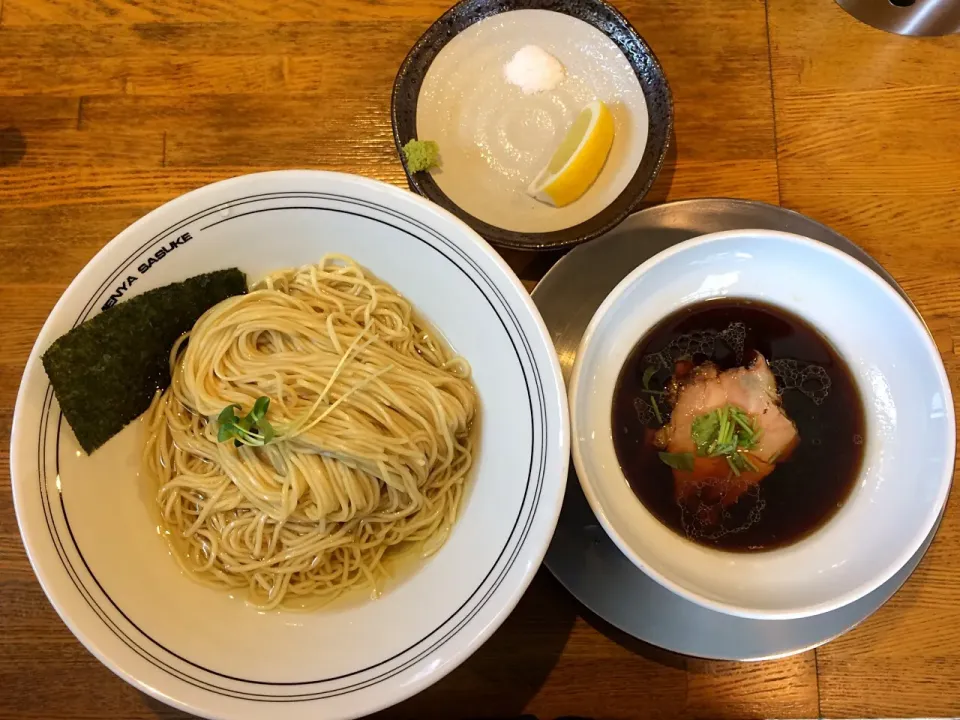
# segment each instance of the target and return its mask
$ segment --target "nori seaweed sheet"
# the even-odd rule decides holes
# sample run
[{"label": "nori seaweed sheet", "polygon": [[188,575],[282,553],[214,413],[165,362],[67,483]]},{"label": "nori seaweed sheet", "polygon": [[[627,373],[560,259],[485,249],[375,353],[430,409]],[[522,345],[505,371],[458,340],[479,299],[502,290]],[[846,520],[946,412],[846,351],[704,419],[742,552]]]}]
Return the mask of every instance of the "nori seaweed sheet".
[{"label": "nori seaweed sheet", "polygon": [[41,358],[62,410],[84,451],[90,454],[147,410],[157,389],[165,389],[170,385],[169,354],[176,339],[189,330],[206,310],[225,299],[246,292],[246,277],[239,269],[234,268],[206,274],[151,290],[113,306],[68,332],[55,341]]}]

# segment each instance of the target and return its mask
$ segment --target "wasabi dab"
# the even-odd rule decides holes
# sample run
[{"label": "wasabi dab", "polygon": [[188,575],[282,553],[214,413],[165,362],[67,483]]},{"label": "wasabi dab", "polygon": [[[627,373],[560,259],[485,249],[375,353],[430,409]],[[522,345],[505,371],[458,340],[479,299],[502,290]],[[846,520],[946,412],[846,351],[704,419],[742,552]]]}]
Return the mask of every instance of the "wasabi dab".
[{"label": "wasabi dab", "polygon": [[424,171],[435,167],[439,167],[439,149],[438,144],[434,141],[429,140],[423,141],[412,139],[402,147],[409,172],[414,173]]}]

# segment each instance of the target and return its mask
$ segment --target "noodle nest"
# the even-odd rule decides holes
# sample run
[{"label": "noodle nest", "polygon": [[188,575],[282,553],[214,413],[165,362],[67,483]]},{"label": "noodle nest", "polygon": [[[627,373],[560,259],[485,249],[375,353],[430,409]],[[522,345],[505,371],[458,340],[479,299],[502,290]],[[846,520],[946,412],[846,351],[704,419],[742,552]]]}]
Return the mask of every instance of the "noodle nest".
[{"label": "noodle nest", "polygon": [[[158,482],[158,504],[176,558],[187,572],[212,585],[245,591],[249,600],[265,608],[313,606],[354,587],[367,587],[377,594],[389,572],[383,562],[403,548],[431,554],[443,544],[456,518],[472,458],[471,428],[479,406],[467,362],[451,353],[398,292],[343,256],[326,256],[319,264],[272,273],[253,286],[248,294],[228,299],[208,310],[170,352],[172,385],[156,397],[147,417],[149,432],[144,455],[145,471]],[[262,445],[218,440],[218,415],[231,404],[246,412],[262,397],[270,398],[267,418],[277,437]]]}]

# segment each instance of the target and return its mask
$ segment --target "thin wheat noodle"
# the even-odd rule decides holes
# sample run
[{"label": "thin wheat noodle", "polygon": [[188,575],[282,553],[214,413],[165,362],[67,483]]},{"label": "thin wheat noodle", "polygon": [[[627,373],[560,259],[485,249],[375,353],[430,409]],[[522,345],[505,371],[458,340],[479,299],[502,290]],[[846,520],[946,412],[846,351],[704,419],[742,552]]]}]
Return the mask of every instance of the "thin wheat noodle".
[{"label": "thin wheat noodle", "polygon": [[[472,458],[471,427],[478,409],[467,362],[449,352],[401,295],[344,256],[326,256],[319,264],[269,274],[245,295],[225,300],[206,312],[170,352],[172,385],[156,397],[147,417],[149,431],[144,456],[146,470],[158,482],[158,504],[178,561],[187,572],[212,585],[246,591],[249,600],[266,608],[317,604],[355,586],[379,590],[386,573],[384,557],[411,546],[431,554],[443,544],[456,517]],[[262,395],[271,399],[267,418],[278,436],[262,448],[218,441],[218,415],[227,405],[239,405],[245,415]]]}]

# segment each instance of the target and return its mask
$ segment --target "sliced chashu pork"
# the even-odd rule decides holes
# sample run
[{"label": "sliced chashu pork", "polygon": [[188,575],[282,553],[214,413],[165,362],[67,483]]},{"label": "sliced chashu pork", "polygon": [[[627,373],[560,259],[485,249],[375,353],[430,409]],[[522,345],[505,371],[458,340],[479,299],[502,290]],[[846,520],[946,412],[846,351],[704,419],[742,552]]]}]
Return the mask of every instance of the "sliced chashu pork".
[{"label": "sliced chashu pork", "polygon": [[[710,362],[693,369],[679,368],[675,383],[675,399],[669,425],[659,434],[658,443],[670,453],[694,453],[693,471],[673,470],[676,498],[682,502],[696,497],[710,504],[718,503],[725,507],[735,502],[745,492],[773,471],[775,463],[786,459],[799,441],[796,427],[783,411],[776,388],[776,381],[763,356],[758,353],[750,365],[721,372]],[[756,420],[760,432],[756,442],[749,452],[750,459],[757,470],[744,470],[738,475],[732,471],[724,457],[701,457],[696,455],[696,447],[692,434],[694,419],[727,405],[736,406]]]}]

